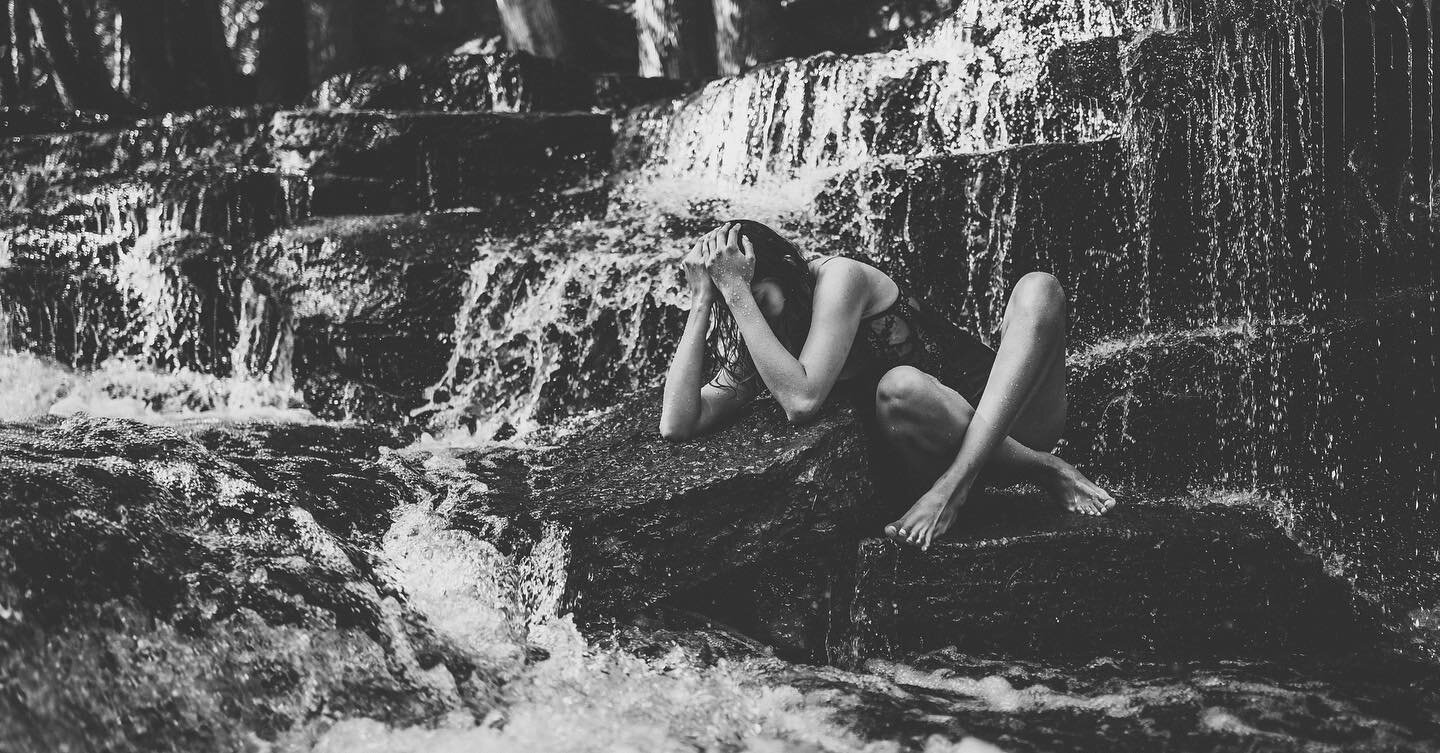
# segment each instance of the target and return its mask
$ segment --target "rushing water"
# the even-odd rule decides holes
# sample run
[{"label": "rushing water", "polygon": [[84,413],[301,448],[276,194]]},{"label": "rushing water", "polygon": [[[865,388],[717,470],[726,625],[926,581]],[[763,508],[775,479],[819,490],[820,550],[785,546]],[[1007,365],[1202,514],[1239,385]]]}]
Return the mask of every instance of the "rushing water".
[{"label": "rushing water", "polygon": [[[265,112],[169,117],[127,132],[25,138],[10,146],[0,258],[0,418],[24,433],[38,415],[102,415],[244,438],[248,421],[347,432],[315,417],[392,420],[429,434],[389,443],[381,453],[277,495],[306,544],[257,571],[255,584],[341,577],[377,617],[368,634],[230,618],[206,632],[135,616],[133,635],[109,626],[66,633],[7,659],[17,679],[4,687],[37,725],[20,741],[73,742],[62,729],[109,722],[117,746],[144,736],[115,720],[163,707],[218,747],[257,750],[991,750],[1132,749],[1421,750],[1440,739],[1431,686],[1309,656],[1274,662],[1127,656],[1032,660],[944,651],[840,669],[785,663],[734,631],[669,615],[580,629],[563,609],[568,533],[552,527],[522,557],[455,521],[457,501],[493,489],[455,450],[523,452],[528,432],[656,383],[683,322],[684,292],[676,261],[714,221],[738,215],[768,220],[812,251],[866,255],[926,291],[944,313],[990,336],[1011,283],[1030,268],[1055,268],[1073,293],[1072,426],[1063,454],[1138,494],[1188,489],[1205,504],[1257,507],[1380,615],[1407,655],[1434,662],[1440,642],[1440,480],[1436,353],[1433,8],[1425,3],[1204,9],[1173,3],[968,1],[896,51],[785,60],[616,117],[616,167],[604,216],[536,221],[518,231],[488,227],[480,209],[392,217],[310,218],[313,179],[269,164]],[[421,105],[537,109],[556,73],[509,61],[443,84]],[[150,466],[139,451],[104,462],[165,483],[217,473],[233,493],[274,479],[216,454]],[[393,478],[363,536],[310,511],[330,480]],[[326,712],[352,677],[404,684],[378,709]],[[253,686],[279,669],[228,679],[214,667],[249,666],[268,651],[298,679],[274,702]],[[127,697],[85,657],[118,662],[141,693]],[[419,623],[465,660],[436,663],[411,629]],[[225,707],[263,705],[288,724],[239,722]],[[317,101],[334,106],[368,83],[334,80]],[[31,619],[0,599],[0,639]],[[140,431],[115,422],[85,436]],[[168,707],[144,694],[178,687]]]}]

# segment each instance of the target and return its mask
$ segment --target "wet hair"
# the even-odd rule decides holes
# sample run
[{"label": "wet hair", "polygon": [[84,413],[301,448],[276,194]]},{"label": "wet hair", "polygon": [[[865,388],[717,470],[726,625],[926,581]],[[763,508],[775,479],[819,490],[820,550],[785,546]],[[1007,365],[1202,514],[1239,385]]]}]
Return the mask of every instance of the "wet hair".
[{"label": "wet hair", "polygon": [[[798,247],[764,224],[748,219],[726,221],[740,225],[740,235],[749,240],[753,248],[756,261],[752,284],[768,279],[777,283],[783,292],[785,302],[780,317],[784,331],[775,334],[792,347],[803,341],[810,323],[813,297],[813,281],[807,261]],[[724,300],[717,297],[712,306],[712,326],[709,339],[709,349],[715,365],[728,371],[741,383],[758,381],[758,374],[751,356],[743,341],[737,323]]]}]

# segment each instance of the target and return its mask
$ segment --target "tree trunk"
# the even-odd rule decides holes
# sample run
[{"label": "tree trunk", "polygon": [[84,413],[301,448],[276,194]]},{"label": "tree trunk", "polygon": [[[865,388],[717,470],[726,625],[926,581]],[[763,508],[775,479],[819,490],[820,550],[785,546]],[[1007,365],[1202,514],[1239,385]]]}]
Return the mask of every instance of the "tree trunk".
[{"label": "tree trunk", "polygon": [[543,57],[575,63],[575,53],[565,26],[565,19],[557,5],[557,0],[496,0],[507,42],[511,49],[528,52]]},{"label": "tree trunk", "polygon": [[4,34],[0,42],[0,106],[8,108],[22,105],[24,96],[24,41],[28,34],[28,11],[18,2],[0,1],[0,33]]},{"label": "tree trunk", "polygon": [[209,104],[234,104],[240,101],[241,81],[227,44],[218,0],[115,0],[122,13],[124,37],[132,52],[135,67],[136,89],[157,109],[173,110],[190,109]]},{"label": "tree trunk", "polygon": [[308,3],[309,79],[316,85],[334,75],[359,67],[362,60],[359,39],[360,26],[359,21],[360,9],[355,6],[363,4],[354,0],[312,0]]},{"label": "tree trunk", "polygon": [[257,99],[261,102],[293,104],[303,101],[311,88],[307,39],[307,11],[303,0],[268,0],[261,9],[258,21],[259,33],[255,72]]},{"label": "tree trunk", "polygon": [[715,41],[717,56],[717,72],[721,75],[735,75],[761,64],[782,57],[785,46],[781,26],[781,13],[779,0],[713,0],[715,23]]},{"label": "tree trunk", "polygon": [[132,103],[116,90],[111,80],[112,73],[105,63],[95,31],[94,20],[79,0],[29,0],[35,16],[39,21],[39,29],[68,108],[134,115],[136,109]]},{"label": "tree trunk", "polygon": [[639,45],[640,74],[646,76],[661,76],[683,79],[700,79],[713,77],[716,73],[714,15],[710,0],[637,0],[635,7]]}]

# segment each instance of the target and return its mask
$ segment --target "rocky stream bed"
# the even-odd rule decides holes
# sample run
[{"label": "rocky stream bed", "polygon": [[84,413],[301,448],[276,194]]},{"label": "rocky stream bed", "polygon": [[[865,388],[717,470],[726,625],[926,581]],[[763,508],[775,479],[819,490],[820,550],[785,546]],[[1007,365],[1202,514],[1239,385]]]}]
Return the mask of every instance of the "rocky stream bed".
[{"label": "rocky stream bed", "polygon": [[[708,83],[588,75],[524,54],[453,56],[333,78],[300,109],[198,110],[118,126],[78,114],[65,132],[17,136],[0,151],[0,560],[0,751],[804,750],[809,751],[1416,751],[1440,749],[1440,422],[1437,418],[1433,6],[1423,3],[1291,5],[965,0],[948,17],[877,52],[784,60]],[[863,256],[914,287],[944,315],[990,339],[1012,282],[1037,268],[1059,276],[1070,301],[1069,427],[1058,453],[1108,485],[1122,504],[1102,520],[1064,515],[1025,487],[987,490],[929,553],[902,550],[876,535],[906,501],[852,406],[837,398],[816,422],[795,428],[764,398],[724,432],[677,445],[657,435],[658,387],[686,305],[676,262],[699,233],[734,215],[767,220],[811,250]]]}]

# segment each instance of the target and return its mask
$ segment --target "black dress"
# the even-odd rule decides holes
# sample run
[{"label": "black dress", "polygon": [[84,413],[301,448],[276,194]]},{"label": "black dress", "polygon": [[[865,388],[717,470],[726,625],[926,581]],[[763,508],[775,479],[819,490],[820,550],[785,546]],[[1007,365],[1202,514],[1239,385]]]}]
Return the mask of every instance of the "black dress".
[{"label": "black dress", "polygon": [[933,376],[963,396],[973,407],[978,405],[995,359],[995,352],[975,335],[952,324],[927,310],[913,293],[900,284],[897,300],[884,310],[861,320],[854,347],[862,352],[861,372],[850,380],[857,399],[868,399],[873,406],[875,387],[886,372],[897,366],[910,366]]}]

